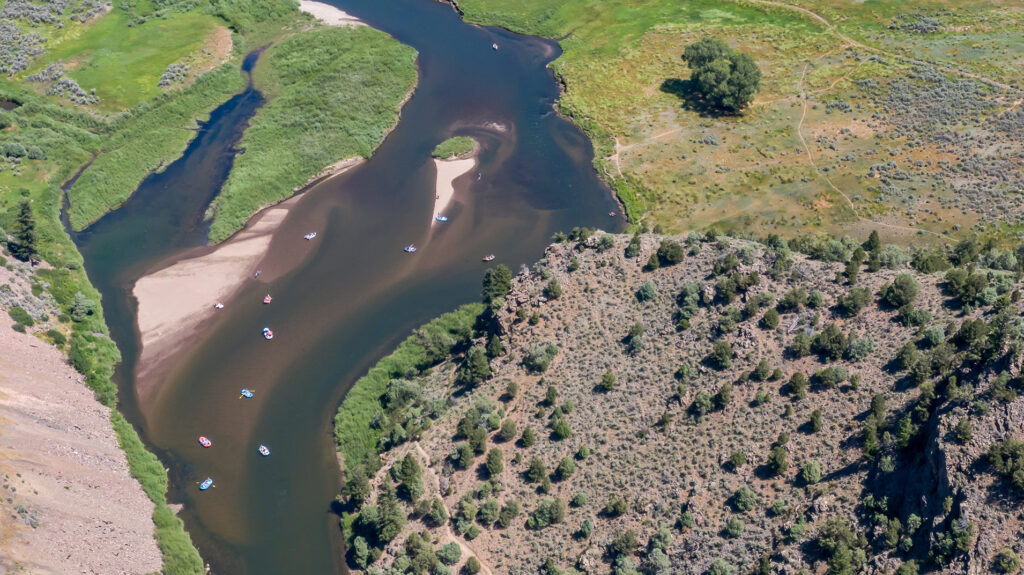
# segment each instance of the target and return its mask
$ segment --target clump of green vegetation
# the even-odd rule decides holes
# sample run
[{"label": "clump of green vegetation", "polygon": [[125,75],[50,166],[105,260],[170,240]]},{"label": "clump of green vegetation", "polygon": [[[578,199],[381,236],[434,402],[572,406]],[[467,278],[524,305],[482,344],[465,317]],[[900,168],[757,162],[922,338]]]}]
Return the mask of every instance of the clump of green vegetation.
[{"label": "clump of green vegetation", "polygon": [[355,382],[339,408],[334,421],[334,434],[340,450],[344,456],[346,468],[362,466],[375,470],[380,461],[372,456],[376,453],[383,430],[371,424],[376,414],[385,412],[382,399],[392,379],[406,374],[411,370],[428,368],[445,358],[453,347],[470,332],[477,318],[483,310],[483,304],[468,304],[455,311],[444,315],[419,328],[414,335],[403,341],[393,353],[379,361],[367,374]]},{"label": "clump of green vegetation", "polygon": [[222,241],[242,227],[251,215],[261,207],[288,197],[317,171],[347,157],[368,157],[395,123],[399,106],[416,83],[415,51],[369,26],[351,28],[323,28],[292,36],[268,49],[254,71],[254,80],[269,100],[251,120],[240,144],[245,153],[238,156],[221,192],[210,207],[212,243]]},{"label": "clump of green vegetation", "polygon": [[440,159],[450,159],[465,155],[474,151],[477,145],[475,140],[469,137],[461,136],[448,139],[437,145],[432,152],[432,157]]},{"label": "clump of green vegetation", "polygon": [[751,102],[760,88],[761,72],[750,55],[736,52],[721,40],[706,37],[686,48],[683,57],[693,72],[693,79],[704,98],[717,107],[734,112],[743,108]]}]

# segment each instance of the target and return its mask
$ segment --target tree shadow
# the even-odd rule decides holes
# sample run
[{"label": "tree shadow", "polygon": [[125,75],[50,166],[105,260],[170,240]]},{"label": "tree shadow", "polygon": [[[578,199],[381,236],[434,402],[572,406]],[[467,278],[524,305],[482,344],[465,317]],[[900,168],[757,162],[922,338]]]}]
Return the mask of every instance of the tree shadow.
[{"label": "tree shadow", "polygon": [[702,117],[716,117],[735,116],[734,112],[719,107],[704,99],[694,80],[688,79],[668,78],[661,84],[660,90],[665,93],[673,95],[681,100],[683,108],[697,113]]}]

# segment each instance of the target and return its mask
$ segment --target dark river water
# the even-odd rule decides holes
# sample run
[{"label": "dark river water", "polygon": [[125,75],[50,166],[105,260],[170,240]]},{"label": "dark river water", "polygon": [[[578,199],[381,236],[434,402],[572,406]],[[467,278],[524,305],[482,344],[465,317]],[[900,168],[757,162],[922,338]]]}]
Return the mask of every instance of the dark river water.
[{"label": "dark river water", "polygon": [[[170,501],[185,504],[181,516],[203,556],[217,574],[328,574],[344,572],[342,540],[331,504],[341,485],[332,435],[332,418],[349,385],[416,326],[477,297],[488,252],[514,270],[539,259],[554,232],[582,225],[618,230],[623,226],[611,194],[592,169],[592,146],[581,132],[552,111],[559,87],[545,65],[559,54],[556,43],[463,23],[449,6],[424,0],[341,0],[333,4],[419,50],[419,83],[398,124],[368,163],[309,189],[275,234],[260,279],[249,280],[236,297],[197,333],[158,378],[161,390],[139,403],[134,376],[139,347],[131,288],[137,278],[161,262],[194,251],[206,241],[202,213],[226,177],[240,132],[263,100],[251,87],[215,111],[180,160],[146,180],[125,206],[75,236],[91,278],[103,294],[108,322],[125,358],[118,373],[123,409],[170,471]],[[459,182],[449,224],[430,226],[435,187],[431,148],[451,135],[472,135],[482,144],[478,167]],[[201,493],[196,484],[210,475],[217,487]],[[213,439],[213,449],[201,449],[195,441],[200,434]],[[271,326],[277,337],[270,343],[260,337],[262,327]],[[254,400],[238,399],[242,386],[256,390]],[[265,459],[255,449],[262,442],[273,452]],[[411,242],[421,249],[411,256],[401,249]],[[318,230],[315,241],[303,241],[303,233]],[[267,292],[275,296],[271,306],[260,303]]]}]

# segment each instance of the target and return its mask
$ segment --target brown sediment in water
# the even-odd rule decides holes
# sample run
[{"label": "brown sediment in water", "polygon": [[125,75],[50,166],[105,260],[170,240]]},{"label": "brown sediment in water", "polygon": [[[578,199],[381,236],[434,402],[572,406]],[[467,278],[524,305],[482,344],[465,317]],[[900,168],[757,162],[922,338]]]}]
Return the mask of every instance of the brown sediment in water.
[{"label": "brown sediment in water", "polygon": [[[300,193],[283,202],[264,208],[251,218],[245,228],[218,246],[199,248],[174,262],[140,278],[133,287],[133,293],[138,305],[136,315],[141,347],[137,368],[136,391],[141,401],[158,392],[159,381],[149,375],[161,372],[159,368],[165,360],[173,356],[189,342],[193,333],[216,313],[218,303],[229,306],[233,296],[247,280],[251,280],[268,250],[275,233],[292,208],[305,197]],[[347,158],[328,167],[309,181],[318,183],[337,176],[362,163],[362,158]],[[273,279],[261,275],[257,280]],[[300,260],[296,259],[291,264],[298,264]],[[284,272],[278,268],[277,275]]]}]

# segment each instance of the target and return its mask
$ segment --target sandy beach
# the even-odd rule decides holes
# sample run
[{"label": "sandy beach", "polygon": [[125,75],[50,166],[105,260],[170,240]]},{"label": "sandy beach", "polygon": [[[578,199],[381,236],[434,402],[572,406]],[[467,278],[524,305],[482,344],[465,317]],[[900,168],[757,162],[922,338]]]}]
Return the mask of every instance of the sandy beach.
[{"label": "sandy beach", "polygon": [[331,5],[324,3],[307,0],[300,0],[300,10],[310,14],[326,24],[333,26],[356,26],[365,25],[362,21]]},{"label": "sandy beach", "polygon": [[[0,573],[70,574],[75,573],[132,574],[159,572],[162,562],[154,537],[153,504],[129,473],[125,454],[119,447],[110,422],[110,409],[100,404],[59,350],[31,335],[18,333],[4,325],[0,334],[0,422],[0,475],[3,479],[0,495]],[[11,273],[0,267],[0,284],[16,285]]]},{"label": "sandy beach", "polygon": [[432,225],[436,225],[440,223],[434,218],[439,215],[443,215],[452,202],[454,195],[454,180],[474,169],[477,164],[476,156],[470,158],[449,160],[434,159],[436,170],[435,199],[433,215],[431,215]]}]

